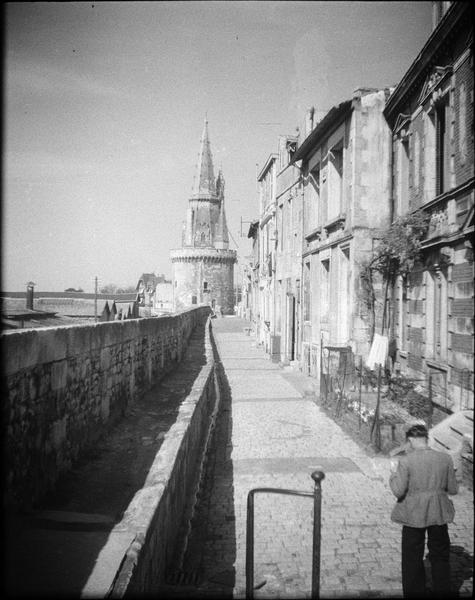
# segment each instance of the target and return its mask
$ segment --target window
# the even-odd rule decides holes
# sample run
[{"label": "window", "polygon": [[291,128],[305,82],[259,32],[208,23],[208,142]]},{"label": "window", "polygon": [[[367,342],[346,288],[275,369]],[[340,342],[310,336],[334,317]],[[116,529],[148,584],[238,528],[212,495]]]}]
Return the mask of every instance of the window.
[{"label": "window", "polygon": [[459,124],[458,128],[459,142],[459,157],[461,165],[465,165],[468,156],[466,116],[467,114],[467,97],[465,83],[461,82],[459,90],[459,109],[458,114]]},{"label": "window", "polygon": [[208,291],[208,282],[204,281],[203,284],[203,291]]},{"label": "window", "polygon": [[437,96],[437,100],[433,102],[431,112],[425,115],[424,146],[425,144],[424,155],[425,170],[424,193],[424,198],[425,202],[431,201],[434,197],[444,193],[450,189],[450,157],[451,153],[450,149],[449,130],[450,121],[449,100],[449,96],[447,92],[446,94]]},{"label": "window", "polygon": [[328,320],[329,309],[330,299],[330,260],[326,259],[321,261],[321,275],[320,300],[321,316],[321,320]]},{"label": "window", "polygon": [[341,249],[339,257],[338,312],[338,319],[337,323],[338,331],[338,341],[341,343],[347,343],[350,334],[349,330],[351,301],[350,296],[351,292],[350,281],[350,251],[349,247]]},{"label": "window", "polygon": [[278,249],[281,250],[283,249],[283,206],[279,206],[277,212],[277,227]]},{"label": "window", "polygon": [[192,297],[192,305],[197,304],[197,297],[198,296],[194,295]]},{"label": "window", "polygon": [[319,222],[320,186],[320,163],[309,173],[308,184],[308,201],[306,204],[307,209],[306,222],[307,226],[306,228],[307,232],[314,229],[318,226]]},{"label": "window", "polygon": [[397,295],[396,299],[397,305],[398,327],[398,346],[401,351],[407,351],[408,347],[408,309],[407,290],[408,286],[406,278],[399,277],[397,283]]},{"label": "window", "polygon": [[441,270],[426,272],[426,358],[442,361],[447,360],[447,306],[448,302],[447,293],[447,281],[445,273]]},{"label": "window", "polygon": [[343,171],[343,145],[341,141],[340,143],[333,147],[329,153],[329,174],[328,211],[328,220],[331,221],[340,215],[342,207]]},{"label": "window", "polygon": [[435,111],[436,129],[436,195],[442,194],[450,188],[450,158],[449,135],[449,114],[448,95],[446,95],[442,101],[438,103]]},{"label": "window", "polygon": [[310,298],[310,262],[305,263],[303,278],[303,315],[304,321],[310,321],[311,317]]},{"label": "window", "polygon": [[420,179],[420,170],[421,166],[420,161],[420,137],[417,131],[414,136],[414,151],[413,149],[414,155],[414,177],[413,182],[414,180],[414,186],[416,193],[419,191]]},{"label": "window", "polygon": [[282,168],[291,162],[292,158],[296,151],[297,142],[295,140],[287,139],[285,148],[285,152],[281,156],[281,168]]},{"label": "window", "polygon": [[424,114],[423,118],[424,120],[424,182],[423,186],[424,194],[424,202],[429,202],[435,197],[436,193],[436,181],[434,157],[435,155],[435,124],[433,116],[434,115]]},{"label": "window", "polygon": [[281,332],[282,324],[281,314],[282,310],[282,282],[280,279],[277,283],[276,307],[276,332],[279,333]]},{"label": "window", "polygon": [[398,148],[398,173],[397,206],[398,216],[403,215],[408,211],[409,205],[409,144],[408,137],[407,135],[399,139]]}]

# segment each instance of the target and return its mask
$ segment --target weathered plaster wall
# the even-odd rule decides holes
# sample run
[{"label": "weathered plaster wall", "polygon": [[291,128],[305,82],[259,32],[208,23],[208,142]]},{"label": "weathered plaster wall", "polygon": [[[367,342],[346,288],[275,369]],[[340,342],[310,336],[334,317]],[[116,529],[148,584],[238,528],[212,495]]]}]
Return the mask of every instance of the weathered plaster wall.
[{"label": "weathered plaster wall", "polygon": [[3,405],[5,455],[6,499],[11,506],[30,506],[52,487],[61,473],[67,470],[85,449],[90,447],[125,411],[143,391],[148,389],[174,367],[181,358],[190,335],[196,324],[209,316],[209,307],[201,307],[168,317],[141,319],[74,326],[5,332],[2,336],[3,363],[2,384],[5,393]]}]

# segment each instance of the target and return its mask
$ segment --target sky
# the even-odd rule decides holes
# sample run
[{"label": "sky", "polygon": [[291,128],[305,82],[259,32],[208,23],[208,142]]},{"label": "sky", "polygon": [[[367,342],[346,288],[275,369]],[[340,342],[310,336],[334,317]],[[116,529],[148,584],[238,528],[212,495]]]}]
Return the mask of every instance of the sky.
[{"label": "sky", "polygon": [[431,34],[431,2],[234,1],[177,2],[25,2],[5,4],[4,79],[4,133],[2,215],[2,291],[23,291],[31,280],[39,291],[62,291],[71,286],[93,293],[96,276],[101,285],[135,286],[142,272],[171,275],[170,249],[181,247],[181,230],[193,183],[204,120],[207,115],[216,176],[221,167],[225,178],[225,204],[231,246],[242,260],[250,251],[249,222],[258,218],[256,174],[277,148],[279,135],[294,134],[312,105],[321,119],[331,107],[349,98],[357,87],[396,86]]}]

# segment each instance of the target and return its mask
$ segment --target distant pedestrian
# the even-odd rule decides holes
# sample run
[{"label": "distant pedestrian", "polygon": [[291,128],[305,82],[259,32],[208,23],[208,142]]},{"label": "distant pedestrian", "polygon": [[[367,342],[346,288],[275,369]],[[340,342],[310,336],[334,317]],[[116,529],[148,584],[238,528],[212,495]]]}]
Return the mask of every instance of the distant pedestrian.
[{"label": "distant pedestrian", "polygon": [[425,573],[423,560],[424,556],[426,531],[432,573],[433,595],[437,597],[450,597],[450,541],[447,524],[453,521],[455,509],[447,494],[455,495],[458,491],[453,462],[449,454],[431,449],[428,445],[428,432],[425,425],[418,424],[410,427],[406,434],[408,449],[406,455],[396,459],[391,459],[391,473],[389,482],[392,491],[398,500],[391,514],[391,520],[402,524],[402,584],[404,598],[425,598]]}]

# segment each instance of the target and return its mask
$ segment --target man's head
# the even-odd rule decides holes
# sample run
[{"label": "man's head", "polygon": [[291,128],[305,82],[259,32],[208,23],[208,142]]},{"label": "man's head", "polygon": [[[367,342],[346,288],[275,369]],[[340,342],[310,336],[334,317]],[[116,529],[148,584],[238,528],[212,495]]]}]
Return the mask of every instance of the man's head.
[{"label": "man's head", "polygon": [[425,425],[421,424],[411,426],[406,433],[406,438],[413,448],[416,447],[423,447],[427,445],[428,439],[428,431]]}]

